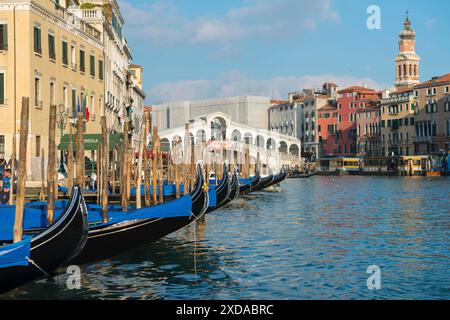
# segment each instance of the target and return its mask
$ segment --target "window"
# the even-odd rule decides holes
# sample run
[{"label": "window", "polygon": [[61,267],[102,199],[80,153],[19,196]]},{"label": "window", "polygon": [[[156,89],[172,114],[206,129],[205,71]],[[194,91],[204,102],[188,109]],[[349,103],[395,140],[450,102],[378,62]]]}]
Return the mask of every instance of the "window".
[{"label": "window", "polygon": [[35,157],[39,157],[41,156],[40,152],[41,148],[41,136],[36,136],[36,142]]},{"label": "window", "polygon": [[72,115],[74,119],[77,118],[77,96],[76,89],[72,89]]},{"label": "window", "polygon": [[101,61],[100,59],[98,63],[99,69],[99,79],[102,80],[104,79],[103,62],[102,59]]},{"label": "window", "polygon": [[4,135],[0,135],[0,154],[4,154],[5,152],[5,137]]},{"label": "window", "polygon": [[8,50],[8,25],[6,24],[0,24],[0,50],[4,50],[4,51]]},{"label": "window", "polygon": [[[446,122],[446,136],[450,136],[450,119],[447,119]],[[0,154],[1,152],[1,140],[0,141]],[[1,138],[1,135],[0,137]]]},{"label": "window", "polygon": [[34,98],[35,102],[35,107],[42,109],[41,92],[41,87],[40,78],[36,77],[35,76],[34,86],[35,94]]},{"label": "window", "polygon": [[407,126],[409,125],[409,118],[405,118],[404,121],[404,125]]},{"label": "window", "polygon": [[85,71],[85,52],[84,50],[80,50],[80,71],[84,73]]},{"label": "window", "polygon": [[414,118],[410,118],[410,125],[413,126],[414,126]]},{"label": "window", "polygon": [[414,92],[415,97],[419,97],[419,92],[420,91],[416,90]]},{"label": "window", "polygon": [[[445,101],[444,108],[445,106],[445,112],[449,112],[450,110],[450,101],[446,100],[448,101]],[[1,100],[1,95],[0,98]],[[1,87],[1,83],[0,85]]]},{"label": "window", "polygon": [[5,103],[5,73],[0,73],[0,105],[4,105]]},{"label": "window", "polygon": [[72,44],[71,47],[71,68],[75,70],[77,69],[76,51],[75,45]]},{"label": "window", "polygon": [[449,86],[446,86],[445,89],[445,93],[449,93]]},{"label": "window", "polygon": [[55,39],[54,35],[50,34],[48,34],[48,40],[49,54],[49,58],[52,60],[56,60],[55,40]]},{"label": "window", "polygon": [[42,54],[41,37],[41,30],[39,27],[35,26],[34,29],[34,52],[38,54]]},{"label": "window", "polygon": [[63,65],[67,66],[68,64],[68,45],[66,41],[62,41],[62,61]]},{"label": "window", "polygon": [[95,77],[95,57],[92,53],[90,56],[90,75],[91,77]]}]

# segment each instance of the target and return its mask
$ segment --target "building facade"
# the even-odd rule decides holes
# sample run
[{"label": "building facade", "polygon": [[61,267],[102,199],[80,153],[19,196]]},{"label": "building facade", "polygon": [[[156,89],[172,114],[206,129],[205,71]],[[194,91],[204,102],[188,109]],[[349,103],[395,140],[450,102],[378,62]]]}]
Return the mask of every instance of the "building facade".
[{"label": "building facade", "polygon": [[187,101],[169,102],[159,105],[152,106],[152,116],[153,122],[161,130],[183,126],[191,120],[199,117],[217,112],[221,112],[231,117],[231,121],[255,128],[267,130],[269,128],[268,111],[272,104],[270,97],[248,96],[235,97],[219,99],[192,101]]},{"label": "building facade", "polygon": [[300,104],[297,102],[290,102],[282,104],[276,105],[269,108],[268,114],[269,118],[269,130],[275,132],[291,136],[297,138],[301,137],[301,128],[303,116],[303,112],[299,112],[300,108]]},{"label": "building facade", "polygon": [[75,6],[71,9],[74,14],[88,22],[100,31],[101,35],[101,39],[104,47],[105,81],[105,115],[107,118],[107,126],[113,132],[122,132],[124,122],[131,116],[128,112],[132,109],[131,98],[132,91],[130,81],[130,65],[132,58],[131,52],[123,32],[124,20],[121,14],[120,8],[116,0],[80,0],[81,6]]},{"label": "building facade", "polygon": [[403,89],[391,93],[381,101],[381,120],[380,124],[381,129],[382,149],[382,155],[388,157],[395,156],[412,155],[414,152],[414,104],[413,89]]},{"label": "building facade", "polygon": [[337,138],[338,126],[338,111],[337,106],[334,102],[333,104],[329,104],[323,107],[318,110],[318,117],[317,122],[320,152],[319,154],[319,158],[330,156],[338,154],[338,142]]},{"label": "building facade", "polygon": [[449,90],[450,84],[450,73],[440,77],[435,77],[429,81],[420,84],[414,87],[415,115],[414,113],[415,125],[414,150],[416,154],[436,154],[447,153],[450,148],[450,94]]},{"label": "building facade", "polygon": [[[15,0],[16,1],[0,2],[0,27],[2,31],[2,39],[0,59],[0,109],[3,115],[0,121],[0,150],[7,158],[11,156],[13,136],[19,134],[21,106],[22,97],[30,97],[29,139],[28,143],[27,172],[32,176],[40,176],[40,158],[42,149],[48,150],[49,112],[50,105],[57,105],[59,119],[66,121],[66,126],[61,128],[61,133],[67,132],[67,123],[74,119],[79,111],[85,113],[85,132],[100,132],[100,117],[103,111],[104,98],[104,64],[103,45],[99,31],[69,11],[64,0],[57,3],[53,1]],[[60,137],[58,129],[57,144]]]},{"label": "building facade", "polygon": [[338,154],[344,156],[355,156],[357,153],[357,114],[360,109],[364,109],[372,103],[380,99],[375,91],[375,90],[367,88],[363,86],[354,86],[339,91],[338,104]]},{"label": "building facade", "polygon": [[381,110],[380,106],[378,102],[374,102],[361,109],[357,110],[357,155],[364,157],[377,157],[382,156],[381,133],[380,121],[381,117]]},{"label": "building facade", "polygon": [[132,144],[134,149],[138,150],[141,140],[140,135],[144,118],[144,112],[145,102],[146,96],[142,86],[143,72],[143,68],[138,65],[133,64],[130,66],[131,76],[132,74],[131,97],[132,109],[130,113],[130,121],[132,124]]}]

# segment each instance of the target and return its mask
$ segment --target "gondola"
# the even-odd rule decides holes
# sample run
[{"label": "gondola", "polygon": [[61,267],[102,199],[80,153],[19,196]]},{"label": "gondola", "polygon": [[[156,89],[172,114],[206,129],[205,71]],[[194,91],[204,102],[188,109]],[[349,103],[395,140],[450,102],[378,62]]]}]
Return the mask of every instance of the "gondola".
[{"label": "gondola", "polygon": [[237,170],[235,170],[230,184],[231,186],[231,190],[229,195],[227,199],[224,204],[225,205],[226,205],[236,200],[239,196],[239,179],[238,177]]},{"label": "gondola", "polygon": [[218,209],[224,205],[231,191],[231,186],[228,171],[228,167],[225,163],[223,166],[223,176],[219,184],[215,189],[216,195],[216,204],[215,206],[211,206],[207,209],[206,213],[209,213]]},{"label": "gondola", "polygon": [[[0,294],[4,293],[28,282],[43,276],[50,274],[60,266],[77,256],[84,246],[87,240],[88,230],[87,212],[82,193],[79,187],[76,185],[73,189],[70,200],[64,211],[60,216],[51,226],[40,233],[36,234],[33,232],[24,233],[24,239],[20,242],[13,244],[7,244],[0,247]],[[7,243],[12,242],[12,234],[7,234],[2,231],[2,242]],[[2,208],[2,217],[4,217],[5,210],[10,210],[12,217],[14,212],[15,208],[11,206]]]},{"label": "gondola", "polygon": [[306,173],[293,173],[288,175],[287,178],[291,179],[308,178],[309,178],[318,174],[318,171],[314,171],[316,172]]},{"label": "gondola", "polygon": [[287,177],[287,173],[285,169],[283,167],[278,174],[273,176],[273,177],[272,181],[264,188],[269,188],[269,187],[278,185],[279,184],[284,181]]},{"label": "gondola", "polygon": [[[91,225],[88,238],[86,245],[82,251],[71,263],[80,264],[88,263],[106,259],[128,251],[143,245],[157,240],[184,227],[200,218],[206,212],[208,205],[208,193],[204,186],[204,180],[202,170],[200,165],[198,165],[198,177],[193,192],[188,196],[160,205],[139,210],[133,209],[126,213],[122,212],[120,207],[115,206],[111,206],[109,213],[113,214],[116,210],[122,218],[105,224]],[[173,209],[177,213],[171,213]]]},{"label": "gondola", "polygon": [[254,176],[250,178],[243,178],[239,179],[239,191],[240,195],[245,195],[249,193],[250,193],[252,187],[254,187],[259,184],[260,180],[261,182],[261,177],[257,171],[257,174]]},{"label": "gondola", "polygon": [[260,181],[255,187],[251,187],[250,192],[254,192],[262,190],[268,187],[272,182],[274,178],[274,176],[272,175],[268,175],[270,176],[262,177]]}]

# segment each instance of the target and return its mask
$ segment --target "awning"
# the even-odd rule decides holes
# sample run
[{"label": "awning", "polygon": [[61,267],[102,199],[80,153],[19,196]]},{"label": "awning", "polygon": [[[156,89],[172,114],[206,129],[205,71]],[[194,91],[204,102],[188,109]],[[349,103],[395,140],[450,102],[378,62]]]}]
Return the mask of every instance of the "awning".
[{"label": "awning", "polygon": [[[99,146],[102,142],[102,134],[83,134],[84,143],[84,147],[86,151],[97,151]],[[123,141],[122,134],[118,133],[114,133],[109,135],[109,150],[113,150],[115,146],[120,145]],[[68,150],[69,140],[69,135],[67,134],[62,137],[61,142],[58,147],[58,150]],[[72,144],[73,150],[75,150],[76,144],[76,136],[74,133],[72,136]]]}]

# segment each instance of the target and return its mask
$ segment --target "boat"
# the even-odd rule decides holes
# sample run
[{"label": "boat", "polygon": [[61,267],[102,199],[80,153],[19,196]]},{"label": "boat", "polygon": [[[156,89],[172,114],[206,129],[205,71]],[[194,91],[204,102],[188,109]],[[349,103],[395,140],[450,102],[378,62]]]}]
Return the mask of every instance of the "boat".
[{"label": "boat", "polygon": [[[110,206],[108,214],[114,216],[114,212],[119,217],[104,223],[90,226],[87,243],[82,251],[71,263],[77,264],[81,264],[93,262],[110,258],[133,249],[160,239],[172,233],[185,227],[203,216],[208,207],[208,192],[204,185],[204,179],[201,167],[202,166],[198,165],[198,175],[193,192],[189,195],[180,198],[161,205],[140,209],[136,209],[130,208],[129,212],[123,212],[119,206]],[[100,209],[96,212],[101,215]],[[94,209],[94,205],[89,208]]]},{"label": "boat", "polygon": [[230,193],[227,198],[227,199],[224,204],[225,205],[226,205],[236,200],[239,196],[239,180],[237,172],[237,170],[236,169],[233,175],[230,183],[231,187],[230,188]]},{"label": "boat", "polygon": [[265,187],[267,188],[273,186],[279,185],[282,182],[287,178],[287,173],[285,169],[283,167],[278,174],[273,176],[273,178],[271,182]]},{"label": "boat", "polygon": [[[24,232],[24,237],[22,241],[16,243],[12,243],[12,232],[8,233],[2,232],[2,238],[1,242],[7,243],[0,247],[0,294],[4,293],[33,280],[49,275],[62,265],[71,260],[79,254],[86,244],[88,233],[88,227],[87,212],[82,193],[79,187],[75,186],[72,191],[71,197],[69,202],[63,213],[59,216],[51,226],[39,233],[31,232]],[[9,218],[14,217],[15,206],[1,207],[2,218]],[[4,214],[10,212],[7,216]]]},{"label": "boat", "polygon": [[254,176],[250,178],[240,178],[239,181],[239,191],[240,195],[244,195],[250,193],[252,187],[254,187],[260,183],[261,177],[257,171],[257,174]]},{"label": "boat", "polygon": [[306,178],[309,178],[318,174],[318,171],[314,171],[314,172],[307,173],[297,172],[292,173],[287,176],[288,179]]},{"label": "boat", "polygon": [[223,176],[218,186],[210,185],[210,188],[215,189],[216,195],[216,205],[212,206],[207,209],[206,213],[209,213],[218,209],[224,205],[230,195],[231,189],[230,181],[228,171],[228,167],[225,163],[223,166]]},{"label": "boat", "polygon": [[261,179],[259,183],[255,186],[250,188],[250,192],[254,192],[262,190],[266,188],[271,185],[272,182],[274,178],[273,174],[265,177],[261,177]]}]

